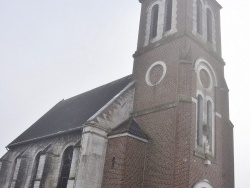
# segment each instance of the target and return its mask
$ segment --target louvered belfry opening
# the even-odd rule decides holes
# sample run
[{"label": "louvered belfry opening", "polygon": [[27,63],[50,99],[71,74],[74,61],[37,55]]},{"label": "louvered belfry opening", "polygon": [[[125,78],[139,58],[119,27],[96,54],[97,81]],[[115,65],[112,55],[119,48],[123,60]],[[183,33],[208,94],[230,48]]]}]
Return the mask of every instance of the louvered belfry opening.
[{"label": "louvered belfry opening", "polygon": [[158,22],[158,20],[159,6],[157,3],[152,9],[152,16],[151,31],[151,38],[155,38],[157,36]]},{"label": "louvered belfry opening", "polygon": [[172,8],[173,4],[172,0],[168,0],[167,2],[166,0],[166,12],[167,10],[166,15],[166,24],[165,29],[166,31],[170,31],[171,30],[172,22]]},{"label": "louvered belfry opening", "polygon": [[198,0],[197,3],[197,32],[202,35],[203,34],[202,29],[203,25],[202,20],[202,5],[200,1],[201,0]]},{"label": "louvered belfry opening", "polygon": [[212,14],[210,10],[208,8],[207,11],[207,40],[208,42],[212,42]]}]

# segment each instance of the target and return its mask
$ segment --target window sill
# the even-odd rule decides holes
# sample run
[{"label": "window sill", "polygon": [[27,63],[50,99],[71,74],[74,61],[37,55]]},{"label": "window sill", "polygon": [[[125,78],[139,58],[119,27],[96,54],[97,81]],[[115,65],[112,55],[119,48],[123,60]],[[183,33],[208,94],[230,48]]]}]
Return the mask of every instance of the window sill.
[{"label": "window sill", "polygon": [[210,160],[211,162],[216,164],[216,162],[214,156],[213,157],[212,153],[208,154],[205,154],[204,152],[197,148],[197,149],[194,150],[194,156],[198,157],[205,160]]}]

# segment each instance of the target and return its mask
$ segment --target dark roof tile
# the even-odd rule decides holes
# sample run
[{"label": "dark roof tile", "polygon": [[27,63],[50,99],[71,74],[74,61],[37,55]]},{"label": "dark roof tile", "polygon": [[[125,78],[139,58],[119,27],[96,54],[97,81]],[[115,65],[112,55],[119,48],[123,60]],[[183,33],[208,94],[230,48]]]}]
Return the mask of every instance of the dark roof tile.
[{"label": "dark roof tile", "polygon": [[58,103],[37,121],[7,146],[10,146],[20,143],[49,135],[56,134],[62,132],[82,126],[87,120],[108,102],[130,83],[132,80],[131,75],[125,77],[107,84],[94,89],[66,100],[63,100]]},{"label": "dark roof tile", "polygon": [[119,125],[111,131],[108,135],[109,136],[125,133],[130,133],[130,134],[141,138],[148,139],[149,139],[147,135],[143,132],[139,126],[139,125],[134,118],[129,118],[128,120]]}]

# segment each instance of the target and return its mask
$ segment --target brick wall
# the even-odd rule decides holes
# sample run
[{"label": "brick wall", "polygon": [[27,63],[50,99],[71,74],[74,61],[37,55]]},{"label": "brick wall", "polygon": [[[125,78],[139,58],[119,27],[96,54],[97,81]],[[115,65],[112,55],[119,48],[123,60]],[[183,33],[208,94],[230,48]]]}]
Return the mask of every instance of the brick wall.
[{"label": "brick wall", "polygon": [[175,149],[175,132],[176,110],[174,107],[169,109],[165,110],[148,114],[149,115],[143,115],[136,118],[138,123],[140,124],[141,128],[149,137],[149,141],[147,145],[145,166],[144,185],[145,188],[158,187],[166,187],[173,188],[174,161]]},{"label": "brick wall", "polygon": [[[118,188],[120,188],[122,184],[122,181],[125,164],[125,159],[126,155],[125,154],[127,142],[126,143],[127,138],[125,137],[118,137],[120,138],[109,139],[108,142],[107,150],[106,154],[104,170],[103,183],[102,187],[105,188],[113,187]],[[114,156],[115,158],[114,167],[112,167],[112,160]]]},{"label": "brick wall", "polygon": [[[103,183],[102,188],[126,188],[128,187],[133,188],[137,188],[142,186],[143,181],[144,163],[145,155],[146,143],[131,137],[125,136],[127,137],[121,137],[113,138],[109,139],[108,144],[107,150],[104,170]],[[115,156],[115,163],[113,160]],[[113,161],[115,166],[112,165]]]},{"label": "brick wall", "polygon": [[[222,127],[226,124],[220,117],[215,116],[215,157],[210,166],[204,164],[205,159],[195,155],[196,131],[196,104],[191,100],[196,98],[197,84],[197,76],[194,70],[196,60],[201,57],[208,61],[215,73],[218,83],[217,88],[222,88],[213,94],[216,112],[228,121],[228,98],[226,84],[224,80],[224,63],[219,54],[214,53],[208,48],[192,37],[183,35],[170,42],[156,44],[135,55],[134,70],[133,75],[136,81],[134,113],[142,129],[151,138],[147,148],[146,169],[144,187],[171,187],[180,188],[193,187],[195,183],[204,179],[208,179],[213,187],[222,187],[224,177],[233,178],[233,154],[232,150],[233,141],[232,136],[222,136],[224,132]],[[146,72],[150,65],[157,61],[162,61],[166,63],[167,67],[167,74],[160,84],[153,87],[146,84],[145,79]],[[224,161],[223,146],[230,157]],[[169,108],[169,104],[173,104],[173,108]],[[230,144],[228,148],[225,143]],[[229,184],[232,186],[232,180]]]},{"label": "brick wall", "polygon": [[223,180],[223,188],[234,188],[234,154],[233,133],[233,128],[231,124],[232,123],[227,123],[225,122],[223,126],[222,139],[223,137],[222,146],[222,159],[223,157],[222,164],[223,168],[222,172]]}]

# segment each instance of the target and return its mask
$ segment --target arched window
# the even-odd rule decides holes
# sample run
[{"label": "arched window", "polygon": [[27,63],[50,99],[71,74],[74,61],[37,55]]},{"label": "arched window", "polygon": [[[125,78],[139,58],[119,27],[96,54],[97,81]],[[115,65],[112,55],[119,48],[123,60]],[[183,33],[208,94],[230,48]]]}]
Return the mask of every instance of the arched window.
[{"label": "arched window", "polygon": [[212,23],[212,14],[210,10],[211,9],[207,9],[207,40],[208,42],[212,42],[212,34],[213,36],[212,31],[212,26],[213,28]]},{"label": "arched window", "polygon": [[200,0],[197,0],[197,33],[201,34],[201,36],[203,32],[202,31],[203,24],[202,23],[202,4]]},{"label": "arched window", "polygon": [[165,8],[166,12],[166,15],[165,28],[166,31],[170,31],[171,30],[172,20],[172,10],[173,0],[167,0],[166,3],[166,10]]},{"label": "arched window", "polygon": [[34,162],[33,169],[32,177],[31,182],[31,186],[29,187],[40,187],[42,180],[43,174],[46,158],[46,154],[41,154],[43,153],[39,152],[36,157]]},{"label": "arched window", "polygon": [[71,146],[67,148],[64,152],[62,159],[62,164],[61,173],[58,185],[58,188],[67,188],[68,179],[69,179],[71,165],[72,161],[73,151],[73,146]]},{"label": "arched window", "polygon": [[151,26],[151,38],[155,38],[157,35],[158,20],[159,6],[158,4],[157,4],[153,6],[152,11]]},{"label": "arched window", "polygon": [[210,128],[209,130],[210,130],[208,137],[208,142],[210,146],[210,150],[212,150],[212,129],[213,129],[212,125],[213,121],[212,112],[212,105],[211,101],[208,101],[207,104],[207,123]]},{"label": "arched window", "polygon": [[195,70],[197,78],[196,87],[197,85],[197,92],[196,94],[197,98],[196,103],[197,109],[196,107],[197,113],[197,123],[196,121],[197,126],[196,131],[197,129],[196,149],[197,153],[204,154],[205,159],[208,156],[212,158],[215,157],[215,149],[216,138],[214,133],[216,128],[215,113],[215,92],[217,85],[217,80],[215,72],[213,68],[209,62],[204,59],[200,58],[195,61]]},{"label": "arched window", "polygon": [[201,95],[198,95],[197,108],[197,134],[196,132],[197,136],[197,144],[198,146],[202,146],[203,141],[202,140],[203,136],[203,132],[202,127],[203,129],[203,99]]},{"label": "arched window", "polygon": [[18,179],[21,163],[21,158],[19,157],[17,158],[16,159],[14,165],[12,178],[11,187],[14,187],[20,183],[19,181],[18,183]]},{"label": "arched window", "polygon": [[36,180],[37,170],[38,170],[39,162],[41,154],[41,152],[39,152],[36,157],[34,163],[33,171],[32,176],[31,187],[33,188]]}]

